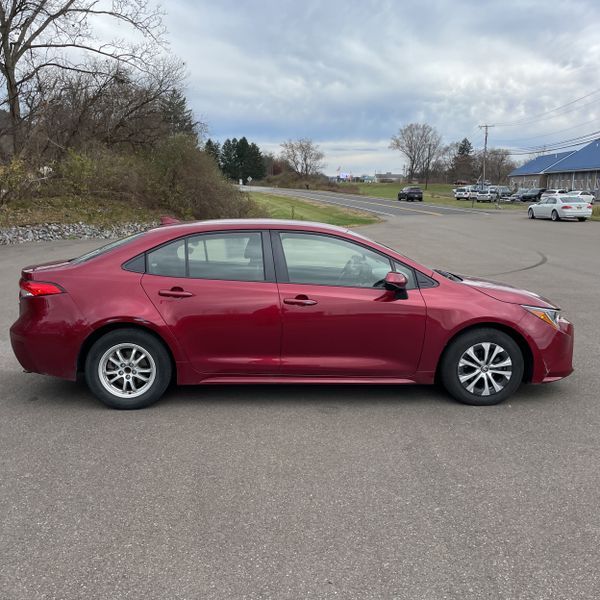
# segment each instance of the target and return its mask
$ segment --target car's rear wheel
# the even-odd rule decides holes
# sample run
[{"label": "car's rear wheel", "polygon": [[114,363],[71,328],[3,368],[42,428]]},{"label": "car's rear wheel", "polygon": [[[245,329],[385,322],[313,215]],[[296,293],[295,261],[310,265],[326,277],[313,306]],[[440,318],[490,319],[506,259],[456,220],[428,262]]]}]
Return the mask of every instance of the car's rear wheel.
[{"label": "car's rear wheel", "polygon": [[445,389],[457,400],[466,404],[481,406],[498,404],[514,393],[518,388],[522,380],[524,369],[523,355],[517,343],[507,334],[499,330],[488,328],[482,328],[469,331],[457,337],[445,351],[440,367],[440,376]]},{"label": "car's rear wheel", "polygon": [[558,214],[556,210],[553,210],[551,214],[551,220],[554,221],[558,221],[560,220],[560,216]]},{"label": "car's rear wheel", "polygon": [[529,209],[528,210],[528,218],[531,219],[535,219],[535,215],[533,209],[531,208]]},{"label": "car's rear wheel", "polygon": [[87,384],[96,397],[110,407],[120,409],[137,409],[146,407],[157,401],[163,394],[171,380],[171,360],[162,342],[149,333],[134,329],[124,328],[109,332],[96,341],[87,355],[85,366],[85,375]]}]

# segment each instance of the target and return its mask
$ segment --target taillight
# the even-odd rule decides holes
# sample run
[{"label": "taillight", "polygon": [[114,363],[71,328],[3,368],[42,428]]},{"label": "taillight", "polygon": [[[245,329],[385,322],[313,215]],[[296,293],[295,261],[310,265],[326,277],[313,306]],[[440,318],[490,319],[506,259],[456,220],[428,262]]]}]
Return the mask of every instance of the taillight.
[{"label": "taillight", "polygon": [[51,295],[64,293],[64,290],[59,285],[49,282],[42,282],[30,280],[24,280],[22,279],[19,284],[20,288],[20,297],[33,297]]},{"label": "taillight", "polygon": [[592,204],[589,204],[588,203],[587,208],[591,209],[593,208]]},{"label": "taillight", "polygon": [[573,207],[569,205],[563,205],[562,208],[565,209],[572,209]]}]

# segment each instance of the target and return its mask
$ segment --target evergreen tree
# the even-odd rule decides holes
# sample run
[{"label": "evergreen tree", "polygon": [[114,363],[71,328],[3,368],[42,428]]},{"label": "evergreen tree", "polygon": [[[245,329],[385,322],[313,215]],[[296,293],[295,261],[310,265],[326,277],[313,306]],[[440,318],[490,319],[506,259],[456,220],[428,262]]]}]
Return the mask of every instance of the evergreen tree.
[{"label": "evergreen tree", "polygon": [[[227,178],[237,180],[242,179],[245,184],[250,176],[254,180],[264,179],[266,172],[263,156],[258,146],[254,143],[249,143],[245,136],[239,139],[234,138],[225,140],[220,149],[220,164],[222,172]],[[204,147],[207,152],[212,152],[216,143],[209,139]]]},{"label": "evergreen tree", "polygon": [[471,156],[473,149],[472,145],[469,140],[465,137],[459,144],[458,148],[457,153],[460,156]]},{"label": "evergreen tree", "polygon": [[236,147],[237,174],[236,179],[241,179],[245,182],[249,174],[248,169],[248,164],[250,153],[250,146],[245,136],[238,140]]},{"label": "evergreen tree", "polygon": [[216,164],[220,167],[221,157],[221,148],[219,143],[213,141],[209,138],[205,143],[204,147],[204,151],[215,160]]},{"label": "evergreen tree", "polygon": [[186,98],[182,91],[178,89],[174,89],[161,100],[161,110],[163,118],[169,129],[170,135],[181,133],[193,136],[197,138],[197,132],[196,130],[197,124],[194,120],[192,110],[188,107]]},{"label": "evergreen tree", "polygon": [[264,159],[259,147],[255,143],[251,143],[249,148],[248,167],[248,174],[255,180],[263,179],[266,175],[266,168]]},{"label": "evergreen tree", "polygon": [[226,177],[230,179],[239,179],[239,169],[237,160],[237,152],[238,140],[234,138],[232,139],[226,139],[221,148],[221,170]]}]

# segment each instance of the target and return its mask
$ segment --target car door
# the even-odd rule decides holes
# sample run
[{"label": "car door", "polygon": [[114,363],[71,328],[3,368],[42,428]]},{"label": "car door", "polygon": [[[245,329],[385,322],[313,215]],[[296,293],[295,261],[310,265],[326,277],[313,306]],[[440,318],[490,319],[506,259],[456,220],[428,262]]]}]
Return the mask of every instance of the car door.
[{"label": "car door", "polygon": [[[282,332],[281,373],[291,376],[368,377],[409,377],[416,371],[421,352],[425,330],[426,308],[412,270],[365,246],[337,236],[299,231],[280,231],[272,234],[282,312]],[[409,281],[408,299],[400,300],[382,287],[382,280],[390,270],[401,270]]]},{"label": "car door", "polygon": [[146,293],[181,344],[194,368],[204,374],[250,375],[255,374],[278,374],[280,359],[281,311],[268,234],[257,231],[223,231],[185,237],[161,246],[146,254],[146,272],[142,278],[142,285]]},{"label": "car door", "polygon": [[538,203],[533,205],[532,208],[534,215],[538,218],[545,218],[546,216],[545,211],[547,207],[547,198],[542,198]]},{"label": "car door", "polygon": [[547,198],[544,207],[544,211],[543,216],[546,218],[550,218],[552,213],[552,211],[556,209],[557,199],[555,198]]}]

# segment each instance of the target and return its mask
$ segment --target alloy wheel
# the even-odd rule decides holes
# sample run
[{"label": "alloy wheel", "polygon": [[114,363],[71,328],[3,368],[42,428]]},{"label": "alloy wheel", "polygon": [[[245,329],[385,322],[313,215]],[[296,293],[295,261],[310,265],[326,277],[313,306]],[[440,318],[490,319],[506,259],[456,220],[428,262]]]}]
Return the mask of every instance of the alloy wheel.
[{"label": "alloy wheel", "polygon": [[134,398],[142,395],[152,387],[157,374],[156,364],[150,353],[142,347],[133,343],[120,343],[108,349],[102,356],[98,364],[98,375],[101,384],[109,393],[120,398]]},{"label": "alloy wheel", "polygon": [[480,342],[469,347],[461,356],[458,363],[458,378],[463,388],[471,394],[479,396],[489,396],[501,392],[510,381],[513,373],[513,365],[509,354],[503,347],[496,343],[490,342]]}]

